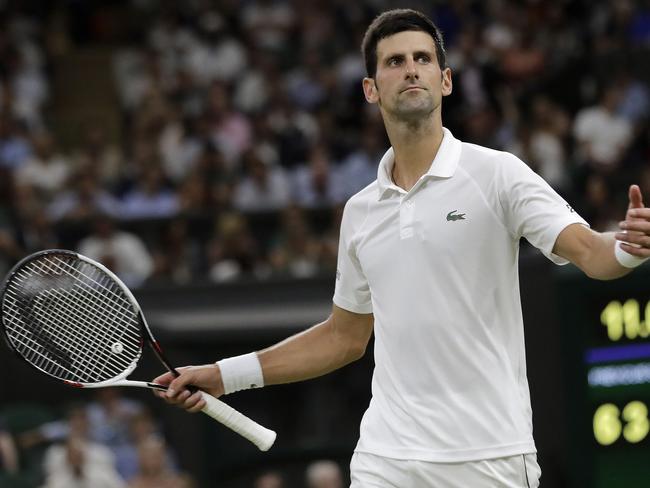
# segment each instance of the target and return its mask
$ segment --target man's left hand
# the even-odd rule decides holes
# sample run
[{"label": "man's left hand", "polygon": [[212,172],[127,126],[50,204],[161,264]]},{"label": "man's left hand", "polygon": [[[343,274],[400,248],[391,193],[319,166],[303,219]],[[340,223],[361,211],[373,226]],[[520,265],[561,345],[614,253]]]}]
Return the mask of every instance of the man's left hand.
[{"label": "man's left hand", "polygon": [[638,185],[631,185],[629,191],[629,204],[625,220],[619,223],[619,227],[623,230],[615,234],[615,238],[621,242],[621,248],[630,254],[643,258],[650,257],[650,208],[646,208],[643,203],[642,195]]}]

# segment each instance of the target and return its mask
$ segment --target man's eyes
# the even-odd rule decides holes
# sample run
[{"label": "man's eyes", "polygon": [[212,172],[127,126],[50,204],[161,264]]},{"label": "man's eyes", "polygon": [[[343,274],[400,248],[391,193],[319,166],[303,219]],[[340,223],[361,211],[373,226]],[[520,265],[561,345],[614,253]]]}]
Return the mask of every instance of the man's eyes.
[{"label": "man's eyes", "polygon": [[[390,67],[396,67],[400,65],[405,59],[401,57],[394,57],[387,60],[387,65]],[[423,64],[428,64],[431,60],[430,56],[424,54],[416,55],[415,58],[416,62]]]}]

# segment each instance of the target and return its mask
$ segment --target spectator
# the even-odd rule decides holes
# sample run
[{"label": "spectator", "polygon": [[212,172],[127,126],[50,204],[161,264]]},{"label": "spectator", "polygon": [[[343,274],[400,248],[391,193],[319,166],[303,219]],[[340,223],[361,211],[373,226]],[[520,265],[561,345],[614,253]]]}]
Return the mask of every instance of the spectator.
[{"label": "spectator", "polygon": [[178,197],[174,191],[167,187],[162,170],[159,165],[152,165],[144,169],[139,181],[134,188],[124,196],[121,206],[121,210],[120,214],[123,219],[143,219],[166,218],[173,217],[178,213],[179,207]]},{"label": "spectator", "polygon": [[46,214],[51,221],[57,223],[62,221],[68,223],[76,223],[88,221],[95,214],[100,213],[112,217],[117,217],[120,212],[120,203],[110,193],[100,186],[100,183],[92,171],[86,170],[76,174],[69,180],[71,188],[56,195],[53,200],[46,208]]},{"label": "spectator", "polygon": [[287,274],[295,278],[306,278],[315,276],[319,270],[319,260],[321,248],[319,243],[310,231],[304,215],[301,209],[295,206],[290,206],[283,211],[282,229],[270,254],[270,262],[275,273],[282,274]]},{"label": "spectator", "polygon": [[44,488],[125,488],[125,485],[115,470],[105,463],[92,462],[87,443],[83,439],[72,437],[65,444],[65,457],[61,457],[61,463],[52,466],[52,470],[48,474]]},{"label": "spectator", "polygon": [[241,21],[243,26],[248,32],[257,48],[279,52],[286,47],[290,34],[295,22],[295,15],[291,3],[287,1],[255,0],[246,4],[241,13]]},{"label": "spectator", "polygon": [[210,140],[222,153],[229,169],[234,169],[240,157],[252,145],[252,130],[248,119],[242,114],[232,108],[227,85],[215,81],[210,86],[208,93],[206,115],[209,124]]},{"label": "spectator", "polygon": [[306,473],[306,484],[307,488],[343,488],[343,479],[340,466],[335,462],[326,460],[322,460],[311,463],[307,468]]},{"label": "spectator", "polygon": [[140,445],[151,440],[156,440],[162,442],[164,446],[164,455],[165,459],[164,464],[169,467],[169,471],[176,473],[177,469],[176,462],[171,450],[166,444],[157,424],[149,411],[143,410],[133,415],[128,422],[128,441],[121,444],[118,451],[118,466],[121,474],[128,481],[132,481],[137,477],[141,470],[141,463],[139,459]]},{"label": "spectator", "polygon": [[218,10],[206,5],[198,17],[197,28],[200,39],[192,48],[186,51],[185,67],[189,70],[199,83],[203,85],[209,85],[213,80],[226,81],[231,81],[239,78],[248,65],[247,54],[240,38],[233,36],[230,31],[231,27]]},{"label": "spectator", "polygon": [[149,276],[153,271],[153,260],[145,245],[139,237],[134,234],[116,229],[115,224],[109,216],[99,215],[93,220],[94,232],[79,243],[78,252],[102,263],[115,273],[130,287],[140,286]]},{"label": "spectator", "polygon": [[87,410],[89,423],[90,439],[109,448],[115,457],[115,466],[122,479],[129,480],[137,473],[137,463],[134,457],[135,445],[131,433],[131,426],[134,419],[143,413],[144,407],[138,402],[122,396],[118,388],[106,388],[96,391],[96,400],[88,405]]},{"label": "spectator", "polygon": [[181,182],[197,163],[201,155],[203,149],[203,145],[194,126],[198,122],[189,118],[182,119],[180,114],[176,113],[167,123],[162,131],[158,142],[163,166],[165,170],[165,174],[171,178],[175,183]]},{"label": "spectator", "polygon": [[25,161],[32,157],[32,145],[28,138],[20,128],[20,125],[7,114],[0,110],[0,168],[7,168],[12,170],[16,170],[22,166]]},{"label": "spectator", "polygon": [[44,472],[47,478],[56,477],[58,473],[67,471],[69,462],[68,458],[70,448],[66,440],[75,439],[83,443],[84,457],[88,464],[94,466],[104,466],[109,470],[114,470],[114,456],[108,448],[90,440],[90,426],[85,405],[75,405],[69,409],[65,421],[51,422],[43,425],[33,431],[28,432],[21,436],[21,445],[26,448],[45,442],[57,442],[46,450],[43,463]]},{"label": "spectator", "polygon": [[203,148],[196,165],[186,178],[179,190],[179,199],[182,210],[185,214],[200,214],[206,212],[212,213],[222,209],[230,209],[234,181],[234,177],[227,169],[222,154],[211,144],[207,144]]},{"label": "spectator", "polygon": [[217,220],[213,239],[208,245],[209,276],[212,281],[219,282],[228,281],[238,277],[260,275],[265,273],[265,267],[259,255],[258,245],[250,232],[246,219],[242,215],[235,213],[227,213],[220,216]]},{"label": "spectator", "polygon": [[129,488],[192,488],[194,485],[191,479],[187,475],[175,473],[171,466],[169,466],[165,443],[162,439],[154,437],[149,437],[138,444],[138,454],[139,468],[138,473],[129,484]]},{"label": "spectator", "polygon": [[275,211],[280,210],[290,202],[290,188],[289,181],[282,168],[276,166],[259,156],[255,150],[246,152],[244,159],[246,174],[234,191],[233,201],[234,207],[243,212]]},{"label": "spectator", "polygon": [[331,162],[327,147],[323,142],[312,146],[309,156],[309,160],[303,165],[297,167],[293,172],[292,177],[293,199],[299,206],[307,208],[325,208],[330,207],[344,200],[343,191],[343,183],[336,167]]},{"label": "spectator", "polygon": [[321,55],[319,50],[314,48],[307,51],[303,54],[303,58],[296,68],[287,76],[286,83],[288,94],[297,106],[308,111],[313,111],[324,105],[327,101],[330,95],[330,90],[336,82],[334,73],[328,68]]},{"label": "spectator", "polygon": [[576,116],[573,127],[574,135],[579,145],[579,154],[583,162],[587,164],[592,170],[610,173],[619,167],[632,136],[632,127],[628,121],[616,114],[616,110],[621,100],[621,90],[615,86],[611,86],[605,89],[597,105],[581,109]]},{"label": "spectator", "polygon": [[97,176],[99,181],[104,188],[113,188],[122,176],[124,169],[124,163],[122,154],[116,145],[110,143],[105,129],[99,124],[91,124],[84,130],[82,145],[73,156],[73,166],[77,170],[94,172]]},{"label": "spectator", "polygon": [[271,471],[262,474],[255,479],[253,484],[253,488],[285,488],[286,486],[284,479],[281,473],[275,471]]},{"label": "spectator", "polygon": [[359,147],[342,161],[340,171],[340,183],[343,189],[345,199],[358,192],[377,178],[377,171],[378,163],[386,149],[386,145],[383,142],[378,128],[370,124],[364,128],[361,135]]},{"label": "spectator", "polygon": [[4,471],[11,474],[17,473],[19,468],[19,462],[18,451],[16,448],[13,438],[6,428],[4,423],[0,417],[0,472]]},{"label": "spectator", "polygon": [[278,163],[286,168],[290,168],[306,159],[308,152],[308,147],[320,137],[319,128],[315,117],[307,111],[298,108],[289,97],[284,86],[278,84],[272,87],[269,106],[265,115],[265,123],[277,144],[280,158]]},{"label": "spectator", "polygon": [[200,249],[191,232],[187,220],[176,219],[171,221],[165,227],[161,243],[154,253],[155,269],[151,279],[166,279],[178,284],[186,284],[198,275],[200,267]]},{"label": "spectator", "polygon": [[336,273],[340,228],[344,205],[340,204],[331,209],[331,220],[328,227],[323,234],[319,236],[320,249],[319,262],[319,268],[325,273]]},{"label": "spectator", "polygon": [[44,201],[49,201],[53,195],[63,189],[71,170],[71,163],[63,156],[55,152],[55,142],[53,136],[48,133],[44,132],[34,136],[33,141],[34,152],[33,156],[17,169],[16,175],[16,179],[19,184],[33,186]]},{"label": "spectator", "polygon": [[633,125],[648,119],[648,110],[650,107],[650,91],[647,84],[638,79],[628,70],[623,70],[618,76],[615,83],[621,91],[621,95],[620,100],[616,108],[617,115],[625,119]]},{"label": "spectator", "polygon": [[616,206],[612,205],[612,198],[611,181],[605,175],[598,173],[590,173],[586,179],[584,193],[584,199],[581,212],[588,219],[592,227],[601,231],[614,231],[618,229],[618,214]]},{"label": "spectator", "polygon": [[515,154],[525,161],[556,190],[567,191],[570,183],[565,150],[563,139],[568,133],[569,120],[567,114],[545,97],[539,96],[532,101],[532,114],[533,120],[529,123],[525,121],[520,124],[517,140],[506,150]]}]

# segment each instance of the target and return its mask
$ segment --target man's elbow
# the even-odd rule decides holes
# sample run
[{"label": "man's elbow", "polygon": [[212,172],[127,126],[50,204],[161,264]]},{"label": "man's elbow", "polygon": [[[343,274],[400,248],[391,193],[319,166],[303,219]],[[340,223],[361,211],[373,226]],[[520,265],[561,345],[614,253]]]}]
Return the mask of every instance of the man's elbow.
[{"label": "man's elbow", "polygon": [[367,347],[367,343],[362,343],[360,342],[353,345],[350,349],[348,353],[349,362],[353,362],[358,360],[362,358],[365,354]]}]

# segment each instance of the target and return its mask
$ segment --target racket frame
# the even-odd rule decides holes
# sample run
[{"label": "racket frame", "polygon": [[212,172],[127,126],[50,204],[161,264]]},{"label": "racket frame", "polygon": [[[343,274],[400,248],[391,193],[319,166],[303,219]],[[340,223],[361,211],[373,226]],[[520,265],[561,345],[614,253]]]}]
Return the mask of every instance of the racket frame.
[{"label": "racket frame", "polygon": [[[181,374],[171,365],[163,353],[162,349],[154,337],[147,323],[141,308],[131,291],[116,275],[102,264],[73,251],[61,249],[50,249],[31,254],[18,262],[10,271],[0,287],[0,313],[4,306],[4,301],[8,287],[14,275],[29,262],[51,254],[66,255],[77,259],[96,267],[108,275],[120,288],[125,294],[137,314],[140,329],[142,336],[139,346],[139,350],[132,362],[123,372],[110,379],[93,383],[83,383],[62,379],[38,367],[21,354],[13,345],[5,327],[5,317],[0,315],[0,330],[9,348],[21,359],[48,376],[71,386],[81,388],[96,388],[118,386],[127,386],[148,388],[166,391],[167,387],[152,382],[136,381],[126,379],[136,367],[142,355],[143,349],[142,342],[146,341],[160,361],[170,373],[177,377]],[[276,438],[276,433],[258,424],[218,399],[194,387],[189,386],[190,391],[199,391],[206,405],[201,411],[238,433],[252,442],[262,451],[266,451],[273,445]]]},{"label": "racket frame", "polygon": [[[73,251],[61,249],[51,249],[32,254],[20,260],[9,272],[0,289],[0,310],[4,303],[6,291],[15,274],[30,262],[48,255],[65,255],[76,258],[99,269],[110,277],[114,282],[123,291],[137,315],[140,329],[143,339],[151,348],[166,369],[176,376],[180,375],[165,357],[159,344],[155,339],[150,329],[138,302],[132,293],[114,273],[102,264]],[[143,352],[143,347],[141,343],[138,354],[129,366],[117,376],[100,382],[86,383],[62,379],[49,373],[25,358],[14,346],[6,330],[4,316],[0,322],[0,329],[7,345],[16,355],[31,366],[45,374],[70,386],[81,388],[99,388],[115,386],[128,386],[167,390],[165,386],[150,382],[127,380],[125,379],[135,370]]]}]

